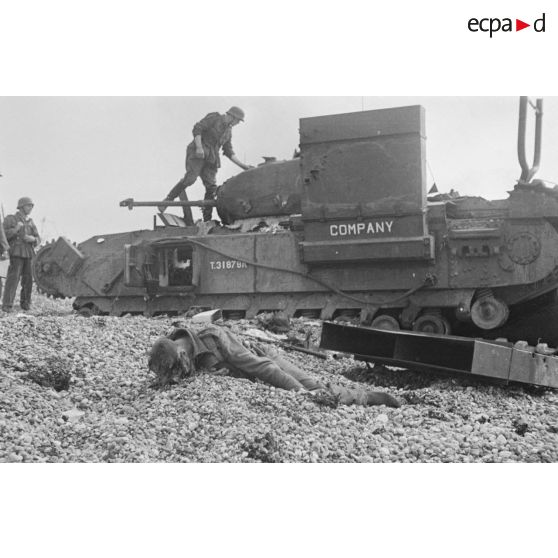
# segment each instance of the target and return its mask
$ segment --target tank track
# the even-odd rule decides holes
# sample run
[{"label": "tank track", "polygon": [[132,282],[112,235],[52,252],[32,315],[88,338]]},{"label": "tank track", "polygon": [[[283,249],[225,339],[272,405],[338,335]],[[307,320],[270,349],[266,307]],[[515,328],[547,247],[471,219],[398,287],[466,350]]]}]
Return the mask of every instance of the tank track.
[{"label": "tank track", "polygon": [[[223,312],[225,319],[250,319],[260,312],[280,310],[290,317],[304,317],[309,319],[336,320],[359,323],[360,311],[354,308],[340,307],[330,296],[327,304],[315,304],[312,308],[297,306],[296,296],[279,295],[259,298],[252,297],[248,310],[241,308],[247,302],[245,296],[236,297],[226,296],[221,301],[214,298],[211,302],[205,298],[184,297],[181,304],[171,311],[158,309],[139,297],[106,297],[76,298],[73,305],[75,310],[84,316],[108,314],[118,316],[129,314],[149,316],[160,315],[176,315],[201,311],[213,308],[229,308]],[[458,335],[491,339],[504,338],[511,342],[526,341],[531,345],[535,345],[540,341],[548,343],[551,347],[558,347],[558,299],[554,290],[534,303],[525,304],[512,309],[510,318],[504,327],[488,331],[482,330],[469,323],[461,323],[453,320],[450,333]],[[376,315],[390,316],[392,320],[401,324],[400,316],[401,308],[381,309]],[[428,309],[427,314],[433,316],[444,316],[441,309]],[[409,326],[401,329],[413,329]],[[425,333],[434,333],[425,329]],[[443,319],[444,324],[449,320]],[[144,310],[137,310],[143,306]]]}]

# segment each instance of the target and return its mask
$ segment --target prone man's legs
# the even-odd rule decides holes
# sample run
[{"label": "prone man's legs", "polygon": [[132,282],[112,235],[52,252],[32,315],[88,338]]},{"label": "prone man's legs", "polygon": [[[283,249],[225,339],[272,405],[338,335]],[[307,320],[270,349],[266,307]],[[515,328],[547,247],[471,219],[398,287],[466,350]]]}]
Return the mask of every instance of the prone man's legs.
[{"label": "prone man's legs", "polygon": [[306,390],[313,391],[322,389],[326,390],[333,395],[338,398],[339,403],[346,405],[356,404],[357,405],[379,405],[383,404],[392,407],[399,407],[399,403],[395,398],[388,394],[383,392],[378,392],[362,388],[348,388],[341,385],[328,382],[325,384],[313,379],[312,377],[284,358],[280,356],[277,350],[271,347],[265,347],[264,351],[266,355],[272,360],[284,371],[299,382]]}]

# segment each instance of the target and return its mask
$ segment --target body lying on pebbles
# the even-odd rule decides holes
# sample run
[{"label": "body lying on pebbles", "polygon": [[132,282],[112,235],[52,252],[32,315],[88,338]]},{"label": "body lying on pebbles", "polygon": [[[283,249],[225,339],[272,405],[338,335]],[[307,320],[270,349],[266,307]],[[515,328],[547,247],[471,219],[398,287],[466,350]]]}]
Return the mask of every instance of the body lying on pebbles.
[{"label": "body lying on pebbles", "polygon": [[[555,391],[478,382],[473,379],[369,367],[348,357],[324,360],[278,349],[296,364],[323,381],[333,380],[353,388],[361,382],[392,394],[405,403],[399,408],[324,405],[307,393],[288,392],[262,384],[226,376],[200,375],[162,391],[149,388],[154,377],[147,372],[147,352],[154,340],[168,332],[176,318],[106,317],[86,319],[72,314],[70,302],[54,302],[39,296],[31,313],[5,315],[0,321],[0,462],[512,462],[556,462],[558,457],[558,426]],[[319,324],[293,319],[293,331],[303,339],[319,340]],[[242,333],[258,324],[242,321],[223,323],[248,344],[252,338]]]}]

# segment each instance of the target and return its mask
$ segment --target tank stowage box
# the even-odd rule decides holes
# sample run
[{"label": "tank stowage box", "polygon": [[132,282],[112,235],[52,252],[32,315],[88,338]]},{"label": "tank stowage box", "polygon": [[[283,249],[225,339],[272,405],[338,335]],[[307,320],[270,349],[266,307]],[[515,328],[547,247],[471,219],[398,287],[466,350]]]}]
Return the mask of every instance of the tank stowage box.
[{"label": "tank stowage box", "polygon": [[426,183],[424,110],[420,105],[395,109],[388,109],[301,119],[300,126],[302,164],[302,217],[304,224],[303,258],[306,263],[345,261],[404,259],[430,259],[434,257],[434,248],[426,226]]}]

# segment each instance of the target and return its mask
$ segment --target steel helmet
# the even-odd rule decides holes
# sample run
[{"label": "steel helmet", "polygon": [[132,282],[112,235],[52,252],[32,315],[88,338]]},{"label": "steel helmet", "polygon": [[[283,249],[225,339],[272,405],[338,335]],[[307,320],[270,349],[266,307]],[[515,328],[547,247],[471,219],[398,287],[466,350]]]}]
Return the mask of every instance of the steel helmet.
[{"label": "steel helmet", "polygon": [[228,114],[236,118],[241,121],[244,121],[245,115],[244,111],[241,108],[234,106],[227,111],[227,115]]},{"label": "steel helmet", "polygon": [[33,206],[34,204],[31,198],[29,197],[23,197],[18,200],[17,208],[19,209],[26,205],[31,205]]}]

